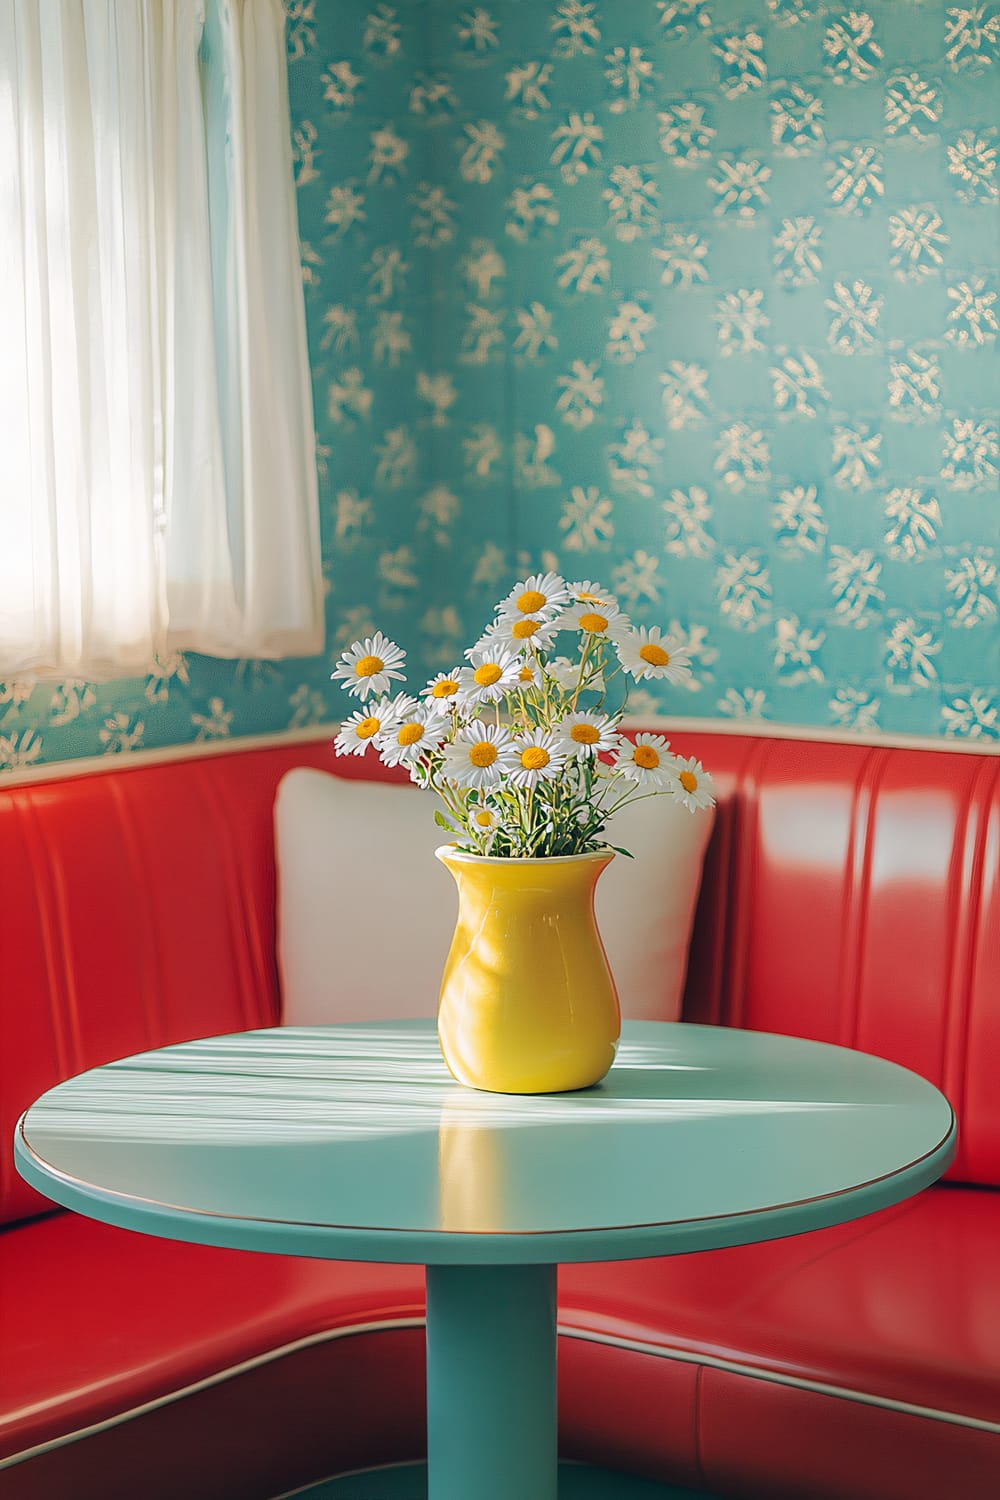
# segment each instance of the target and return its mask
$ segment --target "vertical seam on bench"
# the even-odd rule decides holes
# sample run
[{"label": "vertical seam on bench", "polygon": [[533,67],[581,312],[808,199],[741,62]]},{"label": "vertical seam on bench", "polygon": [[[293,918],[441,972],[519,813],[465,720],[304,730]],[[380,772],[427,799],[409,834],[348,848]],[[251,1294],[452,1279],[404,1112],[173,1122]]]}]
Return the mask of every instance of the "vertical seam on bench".
[{"label": "vertical seam on bench", "polygon": [[[242,860],[237,860],[237,867],[240,872],[240,890],[244,929],[247,940],[247,954],[251,968],[254,972],[254,993],[260,998],[274,994],[278,1013],[272,1019],[280,1018],[281,1008],[277,977],[277,960],[275,946],[276,925],[270,929],[270,944],[267,940],[259,919],[259,909],[249,897],[247,882],[243,872],[246,866]],[[222,778],[217,793],[220,807],[225,805],[229,795],[227,778]],[[277,921],[277,882],[276,871],[272,871],[274,921]],[[235,826],[235,820],[230,820],[225,824],[229,833]],[[272,794],[271,835],[273,849],[273,798]],[[260,1016],[252,1018],[254,1026],[260,1024]]]},{"label": "vertical seam on bench", "polygon": [[[1000,767],[993,763],[981,767],[974,780],[967,801],[963,830],[961,868],[952,933],[952,948],[949,964],[947,1014],[941,1042],[941,1085],[947,1094],[959,1119],[963,1117],[967,1089],[973,990],[977,966],[979,933],[983,899],[982,884],[994,810],[995,794]],[[958,1165],[964,1161],[968,1152],[960,1135]]]},{"label": "vertical seam on bench", "polygon": [[721,977],[724,988],[723,1011],[727,1025],[741,1027],[745,1024],[747,993],[748,950],[758,862],[757,837],[762,769],[777,742],[760,740],[756,743],[739,772],[733,798],[735,835],[730,851],[732,890],[726,920],[727,972]]},{"label": "vertical seam on bench", "polygon": [[108,778],[107,786],[116,810],[120,829],[130,867],[134,873],[133,894],[138,898],[130,914],[130,920],[138,920],[141,930],[137,935],[143,952],[141,994],[134,997],[137,1003],[141,1001],[148,1047],[161,1045],[167,1039],[166,1006],[162,983],[162,969],[152,893],[154,878],[143,856],[141,840],[137,836],[134,824],[134,815],[125,787],[130,783]]},{"label": "vertical seam on bench", "polygon": [[703,1384],[705,1369],[704,1365],[698,1364],[695,1371],[694,1396],[694,1408],[693,1419],[694,1423],[693,1442],[694,1457],[696,1472],[699,1484],[703,1485],[707,1483],[702,1447],[702,1416]]},{"label": "vertical seam on bench", "polygon": [[249,926],[244,893],[232,831],[224,816],[222,798],[203,765],[194,770],[193,780],[198,787],[212,823],[212,833],[218,839],[220,855],[220,869],[226,889],[226,907],[230,951],[233,957],[240,1009],[246,1029],[257,1027],[258,1018],[253,1012],[253,995],[255,979],[245,944],[239,939]]},{"label": "vertical seam on bench", "polygon": [[842,956],[838,1008],[838,1041],[842,1045],[857,1049],[861,1006],[861,981],[865,940],[868,923],[875,817],[879,784],[886,759],[885,750],[872,748],[864,757],[855,780],[845,886],[842,899],[840,952]]},{"label": "vertical seam on bench", "polygon": [[689,957],[682,1000],[682,1019],[690,1015],[689,995],[696,1007],[698,1019],[704,1023],[724,1024],[723,993],[728,954],[728,933],[731,903],[727,872],[731,869],[735,818],[735,799],[732,799],[716,819],[705,858],[705,865],[693,922],[697,925],[706,888],[706,875],[711,871],[713,901],[710,908],[707,981],[704,993],[693,995],[689,989],[692,983],[692,971]]},{"label": "vertical seam on bench", "polygon": [[44,959],[49,989],[49,1006],[60,1076],[68,1077],[82,1068],[82,1043],[78,1024],[76,989],[67,950],[69,946],[65,894],[45,838],[40,829],[34,801],[29,792],[15,792],[10,795],[21,819],[29,861],[43,943]]}]

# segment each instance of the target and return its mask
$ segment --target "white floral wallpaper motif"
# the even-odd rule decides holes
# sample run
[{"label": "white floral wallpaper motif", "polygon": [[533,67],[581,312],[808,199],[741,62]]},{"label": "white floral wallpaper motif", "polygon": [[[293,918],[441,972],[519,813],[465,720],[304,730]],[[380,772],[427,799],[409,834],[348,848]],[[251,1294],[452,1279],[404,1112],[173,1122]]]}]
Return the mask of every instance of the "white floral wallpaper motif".
[{"label": "white floral wallpaper motif", "polygon": [[685,638],[697,666],[691,687],[633,696],[637,709],[857,731],[1000,739],[997,540],[1000,511],[1000,5],[874,0],[859,9],[813,0],[397,0],[286,0],[293,131],[317,421],[331,631],[323,658],[273,665],[175,658],[140,683],[0,688],[0,766],[304,725],[341,713],[327,677],[340,648],[376,623],[411,649],[416,674],[454,664],[518,569],[543,565],[613,585],[637,623],[667,623]]}]

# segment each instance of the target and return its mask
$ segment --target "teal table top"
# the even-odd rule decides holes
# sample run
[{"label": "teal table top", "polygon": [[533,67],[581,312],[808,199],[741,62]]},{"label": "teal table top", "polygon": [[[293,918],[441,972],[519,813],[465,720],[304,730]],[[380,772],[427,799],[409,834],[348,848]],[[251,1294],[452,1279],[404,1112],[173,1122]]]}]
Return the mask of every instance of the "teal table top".
[{"label": "teal table top", "polygon": [[712,1027],[646,1022],[626,1023],[614,1068],[602,1084],[579,1093],[523,1097],[473,1092],[453,1082],[441,1059],[433,1021],[394,1022],[312,1028],[279,1028],[201,1040],[144,1053],[86,1072],[51,1089],[21,1117],[14,1142],[18,1169],[36,1188],[65,1206],[113,1224],[181,1240],[320,1257],[449,1265],[530,1264],[639,1257],[753,1242],[845,1221],[902,1200],[940,1177],[955,1152],[955,1119],[946,1098],[922,1077],[873,1056],[799,1039]]}]

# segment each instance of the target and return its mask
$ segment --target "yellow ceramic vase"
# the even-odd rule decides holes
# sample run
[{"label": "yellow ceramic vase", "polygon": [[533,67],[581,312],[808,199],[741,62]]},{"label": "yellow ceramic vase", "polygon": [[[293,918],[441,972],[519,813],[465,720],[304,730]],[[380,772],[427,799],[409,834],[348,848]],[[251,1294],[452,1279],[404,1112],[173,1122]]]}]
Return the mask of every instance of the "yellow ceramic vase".
[{"label": "yellow ceramic vase", "polygon": [[461,853],[448,844],[435,852],[457,882],[460,911],[442,982],[437,1027],[444,1059],[455,1080],[475,1088],[509,1094],[558,1092],[588,1087],[603,1078],[613,1063],[620,1030],[619,1000],[594,917],[594,892],[597,880],[614,856],[612,851],[564,857],[504,859]]}]

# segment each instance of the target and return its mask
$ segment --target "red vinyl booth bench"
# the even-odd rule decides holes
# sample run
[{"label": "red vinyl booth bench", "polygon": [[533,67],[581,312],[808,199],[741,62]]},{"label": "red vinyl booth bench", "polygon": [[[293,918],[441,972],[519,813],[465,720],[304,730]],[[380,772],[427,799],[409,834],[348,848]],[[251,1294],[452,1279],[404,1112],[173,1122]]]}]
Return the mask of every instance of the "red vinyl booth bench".
[{"label": "red vinyl booth bench", "polygon": [[[788,1500],[997,1500],[1000,1480],[1000,758],[962,753],[681,732],[673,746],[699,754],[715,775],[721,800],[702,882],[686,988],[686,1019],[791,1033],[865,1049],[924,1073],[948,1094],[960,1117],[960,1152],[948,1180],[898,1207],[847,1225],[776,1242],[665,1259],[567,1268],[559,1274],[561,1448],[566,1455],[727,1496]],[[423,1454],[423,1288],[420,1268],[328,1263],[169,1243],[53,1210],[14,1174],[9,1143],[19,1112],[56,1080],[117,1056],[182,1039],[274,1024],[281,1017],[275,953],[272,807],[278,779],[294,765],[365,775],[369,763],[336,761],[327,740],[51,779],[0,790],[0,1217],[0,1500],[261,1500],[330,1474]]]}]

